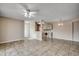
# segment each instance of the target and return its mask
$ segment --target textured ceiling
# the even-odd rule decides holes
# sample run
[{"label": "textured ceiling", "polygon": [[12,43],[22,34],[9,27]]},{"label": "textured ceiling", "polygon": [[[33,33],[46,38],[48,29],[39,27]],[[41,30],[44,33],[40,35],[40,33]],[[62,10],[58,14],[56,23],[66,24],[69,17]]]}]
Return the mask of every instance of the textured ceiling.
[{"label": "textured ceiling", "polygon": [[[49,21],[50,20],[55,21],[60,19],[64,20],[68,20],[79,16],[79,4],[77,3],[68,3],[70,4],[66,3],[61,4],[63,3],[24,3],[26,4],[16,3],[0,3],[0,16],[10,17],[11,18],[15,18],[21,20],[48,20]],[[32,10],[37,10],[38,8],[39,12],[37,12],[36,17],[28,18],[24,16],[24,9],[27,9],[28,8]],[[25,6],[23,8],[22,4],[23,5]]]}]

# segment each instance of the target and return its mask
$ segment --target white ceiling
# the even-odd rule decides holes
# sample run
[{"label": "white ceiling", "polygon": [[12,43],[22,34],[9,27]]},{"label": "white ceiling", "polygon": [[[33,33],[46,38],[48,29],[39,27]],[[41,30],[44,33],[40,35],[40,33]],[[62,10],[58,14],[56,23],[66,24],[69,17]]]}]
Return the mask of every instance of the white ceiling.
[{"label": "white ceiling", "polygon": [[47,21],[52,20],[53,21],[58,20],[62,18],[62,20],[68,20],[79,16],[79,4],[77,3],[68,3],[70,4],[66,3],[61,4],[63,3],[26,3],[22,5],[26,5],[24,7],[19,3],[0,3],[0,16],[10,17],[11,18],[15,18],[21,20],[28,20],[29,18],[26,18],[24,15],[24,8],[27,9],[27,5],[31,10],[36,10],[37,9],[40,11],[38,12],[37,13],[36,17],[30,18],[31,21],[32,20],[49,20]]}]

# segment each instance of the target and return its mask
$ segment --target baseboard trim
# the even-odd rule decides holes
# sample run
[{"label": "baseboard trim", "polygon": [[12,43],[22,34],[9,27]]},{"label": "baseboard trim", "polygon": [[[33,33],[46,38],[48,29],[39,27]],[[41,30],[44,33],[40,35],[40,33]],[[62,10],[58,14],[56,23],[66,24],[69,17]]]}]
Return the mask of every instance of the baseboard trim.
[{"label": "baseboard trim", "polygon": [[53,38],[53,40],[62,41],[67,42],[71,44],[74,44],[79,45],[79,42],[75,41],[67,40],[63,39]]},{"label": "baseboard trim", "polygon": [[25,39],[17,39],[19,40],[14,40],[10,41],[0,42],[0,44],[10,43],[23,40]]}]

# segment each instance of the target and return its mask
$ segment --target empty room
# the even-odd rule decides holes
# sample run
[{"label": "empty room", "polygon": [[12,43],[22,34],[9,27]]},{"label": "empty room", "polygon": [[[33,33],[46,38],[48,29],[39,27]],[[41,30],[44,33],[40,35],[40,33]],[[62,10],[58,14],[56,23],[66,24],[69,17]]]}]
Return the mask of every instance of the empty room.
[{"label": "empty room", "polygon": [[0,3],[0,56],[79,56],[79,3]]}]

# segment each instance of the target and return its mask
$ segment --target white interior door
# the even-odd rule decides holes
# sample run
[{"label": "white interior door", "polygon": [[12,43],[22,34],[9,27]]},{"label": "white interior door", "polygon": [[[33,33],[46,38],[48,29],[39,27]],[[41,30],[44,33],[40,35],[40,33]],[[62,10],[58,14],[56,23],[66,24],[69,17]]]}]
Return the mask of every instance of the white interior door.
[{"label": "white interior door", "polygon": [[24,28],[24,37],[30,37],[30,23],[26,23],[25,21]]},{"label": "white interior door", "polygon": [[78,22],[74,22],[74,37],[73,41],[78,41],[79,43],[79,20]]}]

